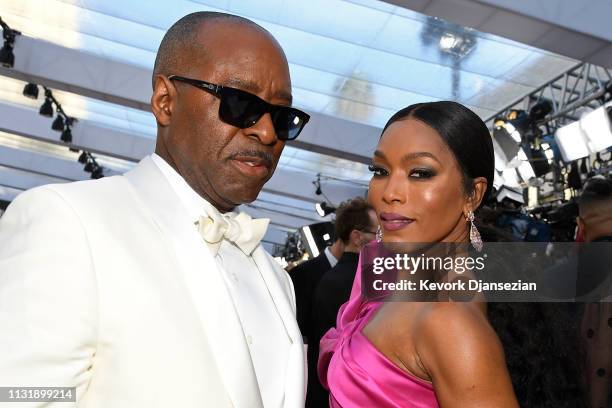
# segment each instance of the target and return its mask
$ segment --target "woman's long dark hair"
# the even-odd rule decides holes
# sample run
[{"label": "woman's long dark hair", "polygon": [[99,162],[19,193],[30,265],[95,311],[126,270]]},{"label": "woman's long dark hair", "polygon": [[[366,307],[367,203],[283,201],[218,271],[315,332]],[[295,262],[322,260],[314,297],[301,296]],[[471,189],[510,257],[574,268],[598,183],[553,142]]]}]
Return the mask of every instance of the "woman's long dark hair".
[{"label": "woman's long dark hair", "polygon": [[[515,393],[521,407],[528,408],[588,408],[588,397],[584,375],[585,354],[580,337],[580,320],[583,313],[581,305],[568,303],[545,303],[517,302],[511,303],[491,302],[487,304],[488,317],[502,344]],[[512,236],[508,237],[505,232],[494,227],[479,225],[484,242],[505,242],[511,240]],[[495,268],[498,273],[507,270],[509,274],[514,266],[497,262],[489,257],[487,268]]]},{"label": "woman's long dark hair", "polygon": [[399,111],[392,116],[384,127],[383,132],[394,122],[409,119],[419,120],[435,130],[440,135],[451,151],[459,164],[462,173],[465,191],[468,195],[473,192],[473,179],[477,177],[483,177],[489,182],[481,203],[485,202],[493,186],[494,170],[494,156],[492,140],[489,130],[481,119],[472,111],[459,103],[448,101],[438,101],[411,105]]},{"label": "woman's long dark hair", "polygon": [[584,352],[579,336],[579,324],[580,308],[578,304],[558,303],[488,303],[489,320],[500,338],[503,346],[509,371],[517,398],[521,407],[530,408],[584,408],[588,407],[584,375]]}]

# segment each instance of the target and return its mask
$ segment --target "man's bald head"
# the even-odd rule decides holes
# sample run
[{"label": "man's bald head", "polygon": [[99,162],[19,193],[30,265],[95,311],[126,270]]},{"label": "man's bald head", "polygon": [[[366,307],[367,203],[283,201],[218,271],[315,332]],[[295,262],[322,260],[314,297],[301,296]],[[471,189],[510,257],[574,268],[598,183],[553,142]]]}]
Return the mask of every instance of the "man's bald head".
[{"label": "man's bald head", "polygon": [[250,20],[239,16],[217,12],[204,11],[202,12],[194,12],[183,17],[171,26],[164,36],[159,47],[156,58],[153,71],[152,83],[154,87],[156,75],[163,75],[178,74],[177,65],[183,65],[181,62],[182,58],[196,55],[200,58],[205,57],[209,47],[214,47],[216,44],[207,44],[200,35],[202,29],[217,24],[222,24],[235,25],[238,27],[249,28],[259,32],[270,38],[272,42],[276,43],[276,41],[270,33],[262,27]]},{"label": "man's bald head", "polygon": [[210,92],[180,81],[171,80],[167,77],[172,74],[221,86],[223,90],[237,89],[255,96],[273,105],[292,106],[290,73],[287,59],[281,47],[271,34],[256,24],[244,18],[220,13],[201,12],[188,15],[172,26],[162,41],[155,66],[151,106],[157,122],[156,153],[172,166],[196,192],[221,211],[229,211],[239,205],[253,201],[274,172],[285,143],[277,137],[274,120],[269,111],[247,127],[236,126],[222,119],[221,109],[239,109],[242,102],[223,92]]},{"label": "man's bald head", "polygon": [[584,216],[592,212],[598,212],[603,207],[610,207],[612,204],[612,179],[594,178],[587,182],[579,198],[579,211],[581,216]]}]

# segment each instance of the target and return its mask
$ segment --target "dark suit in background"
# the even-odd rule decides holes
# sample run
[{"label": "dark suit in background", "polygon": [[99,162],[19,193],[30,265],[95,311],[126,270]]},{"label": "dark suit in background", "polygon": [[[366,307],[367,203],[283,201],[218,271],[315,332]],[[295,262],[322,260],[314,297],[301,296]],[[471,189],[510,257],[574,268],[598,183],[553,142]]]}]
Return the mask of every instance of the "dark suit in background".
[{"label": "dark suit in background", "polygon": [[315,290],[323,274],[331,268],[331,266],[325,252],[321,252],[318,256],[302,263],[298,265],[289,271],[289,275],[293,282],[296,299],[296,316],[299,327],[303,337],[307,339],[312,332],[312,320],[311,316],[312,310],[312,301]]},{"label": "dark suit in background", "polygon": [[306,404],[307,408],[329,407],[329,394],[318,381],[317,366],[319,351],[319,342],[322,337],[330,328],[335,327],[337,315],[340,307],[349,299],[359,259],[359,253],[344,252],[336,265],[322,276],[314,292],[312,316],[313,333],[310,338],[307,356],[309,377]]}]

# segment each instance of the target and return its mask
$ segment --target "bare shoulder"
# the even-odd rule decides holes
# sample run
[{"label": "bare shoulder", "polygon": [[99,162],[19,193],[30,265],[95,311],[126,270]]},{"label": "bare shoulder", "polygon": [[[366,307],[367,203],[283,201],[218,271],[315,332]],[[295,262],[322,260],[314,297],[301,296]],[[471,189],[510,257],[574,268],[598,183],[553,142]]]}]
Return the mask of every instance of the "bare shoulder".
[{"label": "bare shoulder", "polygon": [[473,356],[482,353],[498,355],[503,359],[503,350],[496,334],[488,322],[485,311],[475,303],[452,303],[441,302],[425,304],[419,311],[414,323],[413,337],[416,350],[423,362],[437,363],[441,360],[452,361],[465,357],[467,362],[474,361]]},{"label": "bare shoulder", "polygon": [[427,337],[431,340],[431,335],[445,335],[441,338],[446,338],[453,334],[470,334],[482,336],[492,335],[496,338],[495,334],[488,322],[485,308],[480,304],[469,302],[456,303],[444,302],[423,304],[415,318],[415,334],[418,341],[420,336]]}]

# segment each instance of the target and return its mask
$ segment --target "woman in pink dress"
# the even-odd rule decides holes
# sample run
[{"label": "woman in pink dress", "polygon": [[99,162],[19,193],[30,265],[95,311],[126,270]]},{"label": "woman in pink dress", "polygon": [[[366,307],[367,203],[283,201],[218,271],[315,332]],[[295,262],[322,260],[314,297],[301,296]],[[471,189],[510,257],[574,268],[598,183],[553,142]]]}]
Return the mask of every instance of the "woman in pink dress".
[{"label": "woman in pink dress", "polygon": [[[368,302],[361,294],[361,267],[360,263],[349,301],[340,310],[336,326],[323,337],[320,344],[319,379],[330,391],[330,407],[390,407],[428,408],[437,407],[474,407],[493,408],[518,407],[499,340],[486,318],[486,305],[481,302]],[[373,173],[368,197],[379,218],[383,242],[430,242],[471,243],[476,247],[483,245],[472,223],[474,213],[492,189],[494,170],[494,157],[491,137],[485,125],[472,111],[455,102],[436,102],[413,105],[399,111],[387,122],[369,168]]]}]

